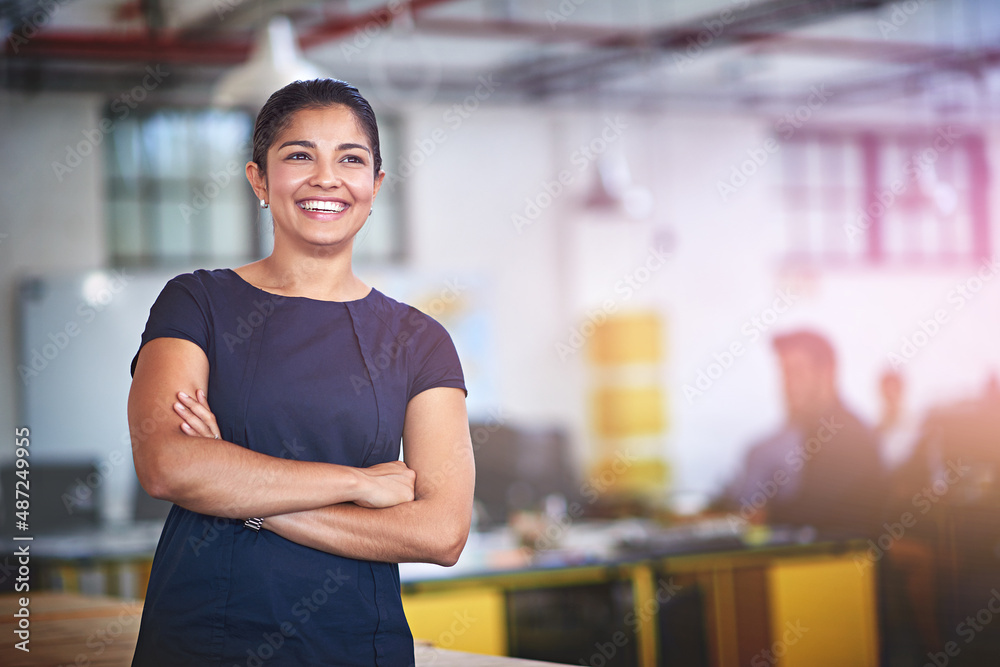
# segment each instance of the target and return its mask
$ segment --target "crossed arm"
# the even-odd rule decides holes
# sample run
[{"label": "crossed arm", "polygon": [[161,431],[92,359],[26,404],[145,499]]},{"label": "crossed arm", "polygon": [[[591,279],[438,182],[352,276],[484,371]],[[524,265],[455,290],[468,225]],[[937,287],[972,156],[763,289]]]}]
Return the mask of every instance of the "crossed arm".
[{"label": "crossed arm", "polygon": [[[393,562],[416,561],[452,565],[464,548],[471,522],[474,466],[463,393],[458,388],[433,388],[415,396],[407,406],[403,432],[404,462],[391,462],[362,469],[319,462],[296,461],[264,455],[214,437],[219,431],[203,397],[208,378],[208,361],[200,347],[181,339],[160,338],[147,343],[140,353],[129,398],[129,420],[135,464],[140,483],[152,496],[165,499],[197,512],[233,518],[265,517],[264,527],[294,542],[346,557]],[[186,395],[177,401],[178,390]]]}]

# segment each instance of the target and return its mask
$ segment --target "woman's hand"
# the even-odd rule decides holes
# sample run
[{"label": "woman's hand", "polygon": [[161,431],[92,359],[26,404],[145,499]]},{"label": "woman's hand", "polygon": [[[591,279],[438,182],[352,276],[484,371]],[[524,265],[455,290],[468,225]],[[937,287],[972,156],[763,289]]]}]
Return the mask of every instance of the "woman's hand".
[{"label": "woman's hand", "polygon": [[390,507],[401,503],[413,501],[416,473],[408,467],[401,461],[392,461],[365,468],[356,469],[364,475],[358,499],[353,502],[362,507],[371,508],[379,508]]},{"label": "woman's hand", "polygon": [[[360,506],[368,508],[385,508],[414,500],[414,493],[416,473],[400,461],[393,461],[364,468],[353,468],[358,474],[359,483],[357,497],[352,500]],[[208,406],[207,397],[204,391],[198,389],[197,400],[182,392],[178,393],[178,401],[173,406],[175,411],[183,420],[181,427],[186,435],[214,438],[219,438],[220,431],[215,417]]]},{"label": "woman's hand", "polygon": [[182,392],[178,392],[178,401],[173,404],[174,411],[182,418],[181,430],[188,435],[213,438],[217,439],[222,437],[214,415],[208,407],[207,396],[201,388],[197,392],[197,400]]}]

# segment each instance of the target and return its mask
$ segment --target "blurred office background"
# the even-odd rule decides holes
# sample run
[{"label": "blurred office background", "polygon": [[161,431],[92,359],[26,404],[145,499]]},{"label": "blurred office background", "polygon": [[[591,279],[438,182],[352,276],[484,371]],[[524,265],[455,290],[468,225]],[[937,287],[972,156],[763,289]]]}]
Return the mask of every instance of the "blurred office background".
[{"label": "blurred office background", "polygon": [[[125,415],[130,366],[151,302],[167,279],[186,270],[242,265],[268,253],[270,228],[243,176],[255,110],[271,91],[295,77],[331,76],[355,83],[378,113],[387,178],[371,220],[356,242],[357,272],[382,291],[431,313],[452,332],[465,366],[479,471],[476,533],[455,571],[404,567],[404,593],[446,596],[448,578],[628,564],[620,577],[607,571],[572,586],[522,579],[471,603],[492,621],[485,635],[428,630],[423,638],[443,646],[578,664],[913,664],[985,664],[998,645],[989,628],[1000,546],[995,496],[1000,316],[996,158],[1000,152],[1000,5],[986,0],[627,0],[197,1],[13,0],[0,3],[6,53],[0,64],[0,299],[0,434],[5,543],[14,532],[15,427],[30,428],[36,588],[140,598],[165,504],[145,496],[135,481]],[[815,532],[764,527],[715,500],[740,473],[750,447],[785,422],[782,377],[772,338],[797,329],[821,333],[837,352],[837,387],[846,407],[878,432],[886,482],[904,502],[879,506],[884,529],[837,543],[838,561]],[[721,570],[698,563],[698,554],[739,554]],[[661,600],[652,590],[672,575],[684,593]],[[784,627],[804,617],[816,619],[801,639]],[[936,463],[925,470],[905,467],[931,448]],[[974,470],[952,480],[946,464],[960,461]],[[930,485],[934,508],[910,499]],[[695,561],[660,560],[683,552]]]}]

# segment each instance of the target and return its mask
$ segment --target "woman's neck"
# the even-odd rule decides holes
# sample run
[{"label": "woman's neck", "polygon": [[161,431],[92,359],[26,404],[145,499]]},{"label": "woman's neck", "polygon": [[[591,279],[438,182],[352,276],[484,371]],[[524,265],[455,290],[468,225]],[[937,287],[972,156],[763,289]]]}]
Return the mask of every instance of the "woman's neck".
[{"label": "woman's neck", "polygon": [[350,253],[317,253],[310,255],[284,253],[276,250],[270,256],[241,268],[238,272],[249,282],[269,292],[286,296],[298,296],[327,301],[349,301],[363,298],[371,289],[353,273]]}]

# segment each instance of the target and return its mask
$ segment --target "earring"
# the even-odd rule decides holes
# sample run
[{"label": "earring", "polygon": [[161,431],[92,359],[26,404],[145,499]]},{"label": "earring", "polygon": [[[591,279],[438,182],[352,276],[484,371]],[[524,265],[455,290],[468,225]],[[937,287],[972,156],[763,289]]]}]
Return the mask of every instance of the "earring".
[{"label": "earring", "polygon": [[369,218],[372,215],[373,209],[370,209],[368,216]]},{"label": "earring", "polygon": [[269,206],[265,200],[261,199],[259,204],[261,209],[265,209],[269,208]]}]

